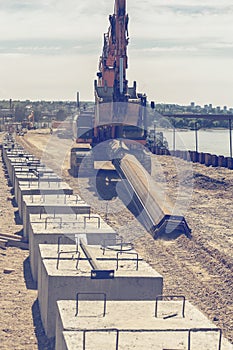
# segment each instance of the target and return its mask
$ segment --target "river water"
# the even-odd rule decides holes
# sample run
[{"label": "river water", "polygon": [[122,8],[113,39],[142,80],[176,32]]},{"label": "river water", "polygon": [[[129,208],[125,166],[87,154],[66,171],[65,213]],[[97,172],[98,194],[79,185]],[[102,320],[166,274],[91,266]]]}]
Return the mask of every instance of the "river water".
[{"label": "river water", "polygon": [[[229,157],[230,155],[230,135],[229,130],[222,130],[210,129],[204,130],[200,129],[197,133],[198,152],[204,152],[213,154],[226,156]],[[195,131],[187,130],[175,130],[175,150],[196,150],[196,144]],[[174,134],[173,130],[161,129],[168,142],[170,150],[173,150]]]}]

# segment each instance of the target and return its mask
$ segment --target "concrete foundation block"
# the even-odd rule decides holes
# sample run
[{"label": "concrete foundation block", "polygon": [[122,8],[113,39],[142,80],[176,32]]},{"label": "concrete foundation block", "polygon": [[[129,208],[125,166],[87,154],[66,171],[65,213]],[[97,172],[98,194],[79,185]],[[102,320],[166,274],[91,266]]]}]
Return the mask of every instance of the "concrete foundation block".
[{"label": "concrete foundation block", "polygon": [[39,244],[54,244],[58,245],[58,241],[64,244],[74,244],[77,239],[82,238],[89,245],[116,245],[118,236],[116,232],[97,215],[91,216],[84,214],[71,214],[59,214],[55,216],[48,216],[48,214],[29,214],[29,229],[28,233],[29,241],[30,263],[33,278],[37,283],[39,248]]},{"label": "concrete foundation block", "polygon": [[27,172],[14,173],[13,180],[13,184],[12,184],[14,188],[15,189],[19,187],[19,183],[24,181],[37,182],[62,182],[62,179],[59,177],[54,173],[43,173],[43,175],[35,171],[31,172],[27,171]]},{"label": "concrete foundation block", "polygon": [[6,162],[6,166],[11,183],[13,183],[13,167],[16,166],[29,166],[37,164],[40,164],[40,162],[38,159],[32,158],[24,158],[12,157],[8,157]]},{"label": "concrete foundation block", "polygon": [[28,181],[20,181],[19,184],[18,188],[15,189],[15,198],[18,205],[20,218],[23,218],[23,206],[24,196],[31,196],[38,195],[42,196],[49,195],[69,195],[73,194],[73,190],[67,183],[63,182],[40,182],[32,181],[34,182]]},{"label": "concrete foundation block", "polygon": [[[73,195],[66,195],[63,191],[63,193],[43,195],[23,195],[23,202],[21,212],[23,223],[24,233],[24,237],[28,238],[28,233],[30,222],[30,214],[36,214],[40,215],[45,214],[48,216],[56,217],[60,214],[90,214],[90,205],[83,201],[79,196]],[[64,189],[64,183],[63,186]]]},{"label": "concrete foundation block", "polygon": [[[112,250],[106,250],[104,256],[101,248],[97,246],[85,246],[88,251],[88,257],[79,245],[78,249],[81,259],[76,270],[76,261],[72,260],[65,260],[65,252],[57,269],[57,258],[58,254],[56,245],[46,245],[39,245],[38,276],[38,297],[42,321],[46,334],[49,338],[55,336],[56,301],[61,300],[75,300],[77,292],[82,293],[96,292],[101,293],[107,293],[108,300],[154,300],[156,296],[162,294],[163,284],[163,278],[144,261],[137,256],[135,251],[131,251],[132,255],[124,253],[119,257],[117,252]],[[97,300],[102,298],[95,295],[86,294],[86,300]],[[71,251],[75,251],[77,246],[70,246]],[[66,245],[60,249],[68,250],[70,248]],[[118,257],[118,270],[117,267],[117,255]],[[135,268],[138,261],[138,269]],[[68,255],[72,257],[73,252]]]},{"label": "concrete foundation block", "polygon": [[[142,350],[151,349],[159,350],[164,349],[188,349],[188,339],[190,335],[190,341],[191,349],[205,350],[206,349],[219,349],[219,343],[220,333],[216,326],[212,323],[197,309],[192,304],[187,301],[185,303],[185,318],[182,314],[182,303],[179,301],[161,301],[157,304],[159,312],[155,318],[155,301],[109,301],[107,298],[106,307],[106,312],[104,316],[104,301],[91,301],[79,300],[78,303],[73,300],[66,301],[62,300],[57,302],[56,319],[56,350],[82,350],[84,341],[87,349],[94,350],[99,350],[118,349],[125,350],[138,349]],[[226,339],[221,340],[222,349],[226,350],[230,349],[230,344]],[[115,346],[118,339],[118,347]],[[200,331],[190,331],[191,329]]]},{"label": "concrete foundation block", "polygon": [[49,174],[53,173],[54,175],[54,171],[52,169],[48,168],[44,165],[40,163],[41,164],[35,164],[31,166],[13,166],[13,184],[15,184],[15,179],[17,175],[19,178],[19,174],[23,173],[34,174],[38,174],[41,176],[43,176],[45,174]]}]

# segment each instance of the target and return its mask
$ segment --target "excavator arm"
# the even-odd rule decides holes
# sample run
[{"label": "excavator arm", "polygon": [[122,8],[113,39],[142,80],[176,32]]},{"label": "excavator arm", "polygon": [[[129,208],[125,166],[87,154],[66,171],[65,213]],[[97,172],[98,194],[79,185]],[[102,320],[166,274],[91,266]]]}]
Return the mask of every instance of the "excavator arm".
[{"label": "excavator arm", "polygon": [[100,57],[99,70],[97,74],[98,78],[98,86],[113,88],[113,101],[118,102],[123,102],[127,100],[127,93],[128,83],[126,79],[127,59],[128,31],[128,23],[129,19],[126,13],[126,0],[115,0],[114,14],[109,16],[110,25],[107,33],[104,34],[104,42],[102,56]]},{"label": "excavator arm", "polygon": [[106,126],[109,131],[106,138],[126,138],[136,140],[144,144],[146,143],[147,124],[146,107],[146,94],[137,93],[136,88],[136,82],[133,83],[133,86],[129,86],[126,76],[128,65],[127,48],[129,40],[128,26],[129,18],[126,12],[126,0],[115,0],[114,7],[114,13],[109,16],[109,26],[108,30],[104,35],[104,41],[102,53],[99,63],[99,70],[97,74],[98,79],[95,82],[95,107],[94,130],[94,137],[97,142],[103,139],[102,134],[102,129]]}]

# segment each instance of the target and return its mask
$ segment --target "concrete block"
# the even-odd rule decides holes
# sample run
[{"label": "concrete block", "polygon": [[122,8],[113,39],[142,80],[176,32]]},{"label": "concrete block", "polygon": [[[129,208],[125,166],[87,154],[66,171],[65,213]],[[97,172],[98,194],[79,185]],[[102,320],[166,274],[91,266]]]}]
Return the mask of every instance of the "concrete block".
[{"label": "concrete block", "polygon": [[23,203],[21,206],[21,212],[23,223],[24,233],[24,237],[28,238],[28,233],[30,222],[29,214],[46,214],[50,216],[55,216],[61,214],[90,214],[90,205],[83,201],[79,196],[73,195],[67,195],[63,193],[54,194],[50,195],[23,195]]},{"label": "concrete block", "polygon": [[77,237],[81,237],[86,241],[88,245],[99,245],[106,244],[115,245],[117,242],[117,233],[97,215],[91,216],[84,214],[60,214],[53,216],[48,216],[48,214],[29,214],[29,223],[28,236],[29,240],[30,262],[31,270],[34,281],[37,281],[39,248],[39,244],[58,244],[58,239],[61,238],[61,241],[64,245],[65,243],[74,244]]},{"label": "concrete block", "polygon": [[37,159],[33,157],[24,158],[23,156],[22,158],[16,157],[8,157],[6,162],[6,166],[10,180],[13,184],[13,167],[16,166],[29,166],[37,164],[40,164],[40,160]]},{"label": "concrete block", "polygon": [[42,196],[47,195],[62,195],[66,194],[67,195],[71,195],[73,192],[72,188],[67,184],[68,183],[58,181],[58,182],[54,181],[52,182],[48,181],[40,182],[32,181],[34,182],[28,181],[20,181],[19,184],[18,188],[15,188],[15,198],[18,205],[20,218],[23,218],[23,197],[25,196],[38,195]]},{"label": "concrete block", "polygon": [[15,189],[19,187],[19,182],[26,181],[35,182],[33,181],[42,182],[61,182],[62,180],[57,174],[53,173],[45,173],[41,174],[37,172],[33,171],[28,171],[26,172],[14,173],[13,178],[13,184],[12,184],[14,188]]},{"label": "concrete block", "polygon": [[10,148],[12,147],[12,144],[8,143],[4,143],[2,149],[2,155],[4,163],[6,164],[6,161],[7,163],[9,157],[12,156],[18,156],[19,152],[24,153],[23,149],[22,148],[18,148],[18,147],[14,145],[14,148]]},{"label": "concrete block", "polygon": [[[62,255],[64,260],[59,261],[59,266],[57,269],[57,258],[58,254],[56,245],[49,245],[43,244],[39,246],[38,273],[38,297],[42,321],[47,337],[55,337],[55,320],[56,302],[59,300],[74,300],[77,292],[82,293],[96,292],[101,293],[107,293],[108,300],[154,300],[156,296],[162,294],[163,284],[163,277],[144,261],[137,256],[135,251],[126,252],[122,254],[113,250],[106,250],[104,256],[101,247],[95,246],[86,246],[82,248],[78,245],[78,249],[81,259],[76,270],[76,261],[65,259],[65,253]],[[76,245],[65,245],[60,249],[75,251]],[[86,300],[96,300],[101,298],[95,295],[85,295]],[[70,259],[75,253],[69,253]],[[117,255],[118,257],[118,270],[117,267]],[[138,270],[136,268],[138,261]]]},{"label": "concrete block", "polygon": [[40,163],[38,164],[34,164],[30,166],[21,165],[23,166],[14,165],[13,168],[12,173],[13,171],[13,183],[15,182],[15,178],[16,174],[21,173],[27,172],[28,173],[33,173],[37,174],[39,173],[41,175],[46,174],[53,173],[55,172],[51,169],[45,166],[44,164]]},{"label": "concrete block", "polygon": [[[84,332],[86,349],[91,350],[99,350],[120,349],[125,350],[138,349],[142,350],[153,349],[157,350],[166,349],[188,349],[188,338],[190,333],[190,341],[191,349],[205,350],[208,349],[219,349],[219,342],[220,332],[215,325],[208,320],[200,311],[187,301],[185,303],[185,318],[182,314],[182,310],[183,304],[179,301],[159,301],[157,318],[155,315],[155,301],[110,301],[107,297],[106,308],[106,315],[104,316],[104,304],[103,300],[91,301],[79,300],[78,304],[75,300],[61,300],[57,302],[56,315],[56,350],[83,350]],[[226,339],[223,339],[221,349],[229,350],[231,345]],[[118,332],[118,347],[115,346]],[[199,332],[191,331],[191,329],[200,330]]]}]

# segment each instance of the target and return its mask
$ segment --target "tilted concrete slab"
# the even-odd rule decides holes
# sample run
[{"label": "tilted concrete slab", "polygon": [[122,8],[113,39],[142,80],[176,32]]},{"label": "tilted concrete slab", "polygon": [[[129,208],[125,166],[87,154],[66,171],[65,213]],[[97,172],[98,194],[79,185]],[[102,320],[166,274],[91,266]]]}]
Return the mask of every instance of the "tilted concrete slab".
[{"label": "tilted concrete slab", "polygon": [[60,195],[64,194],[69,195],[73,194],[73,190],[67,183],[58,181],[59,182],[53,181],[54,182],[47,181],[43,182],[29,181],[20,181],[19,184],[18,188],[15,188],[15,198],[18,205],[20,217],[23,218],[23,206],[24,196],[38,195],[42,196],[47,195]]},{"label": "tilted concrete slab", "polygon": [[123,183],[126,199],[125,200],[131,201],[132,192],[134,195],[133,203],[136,203],[137,211],[137,216],[148,232],[150,232],[154,238],[165,235],[166,236],[185,234],[189,237],[191,231],[183,215],[179,211],[161,186],[157,184],[151,176],[133,154],[127,154],[121,159],[115,159],[114,164],[121,178],[125,180]]},{"label": "tilted concrete slab", "polygon": [[[78,303],[74,300],[62,300],[57,302],[56,317],[56,350],[83,350],[83,342],[85,334],[85,341],[86,349],[91,350],[107,350],[111,349],[128,350],[136,349],[145,350],[151,349],[158,350],[164,349],[173,350],[185,350],[189,349],[188,344],[190,344],[190,350],[196,350],[219,349],[220,333],[216,326],[212,323],[195,307],[187,301],[185,303],[185,310],[183,316],[183,301],[158,301],[158,312],[155,317],[155,301],[106,301],[106,315],[104,316],[104,301],[91,301],[79,300]],[[222,350],[230,350],[233,346],[225,339],[221,339]],[[118,347],[116,347],[117,331],[118,333]],[[78,296],[81,300],[82,295]],[[190,343],[188,340],[190,335]]]},{"label": "tilted concrete slab", "polygon": [[[126,252],[118,257],[118,270],[116,269],[117,265],[117,252],[112,250],[106,250],[103,256],[103,250],[96,246],[85,246],[88,252],[84,253],[82,248],[78,246],[81,258],[86,257],[86,259],[79,260],[78,267],[76,270],[77,260],[71,260],[72,256],[76,257],[75,253],[76,249],[76,245],[65,245],[61,247],[65,252],[70,250],[74,253],[62,253],[58,268],[57,269],[58,258],[57,245],[49,245],[43,244],[39,246],[38,273],[38,297],[40,308],[42,321],[47,337],[55,337],[55,313],[57,300],[74,300],[77,292],[87,293],[91,292],[106,293],[109,300],[154,300],[156,296],[162,294],[163,284],[163,277],[137,255],[135,251],[131,251],[132,255],[126,254]],[[86,295],[86,299],[98,299],[97,295]],[[64,259],[70,256],[70,260]],[[138,270],[135,269],[138,262]]]},{"label": "tilted concrete slab", "polygon": [[83,238],[88,245],[95,245],[108,244],[112,245],[117,243],[117,233],[98,215],[77,214],[71,213],[73,214],[61,214],[49,216],[48,214],[29,214],[29,225],[28,234],[29,242],[30,262],[31,270],[34,281],[37,281],[39,248],[39,244],[58,244],[58,238],[62,244],[69,243],[74,244],[76,239]]}]

